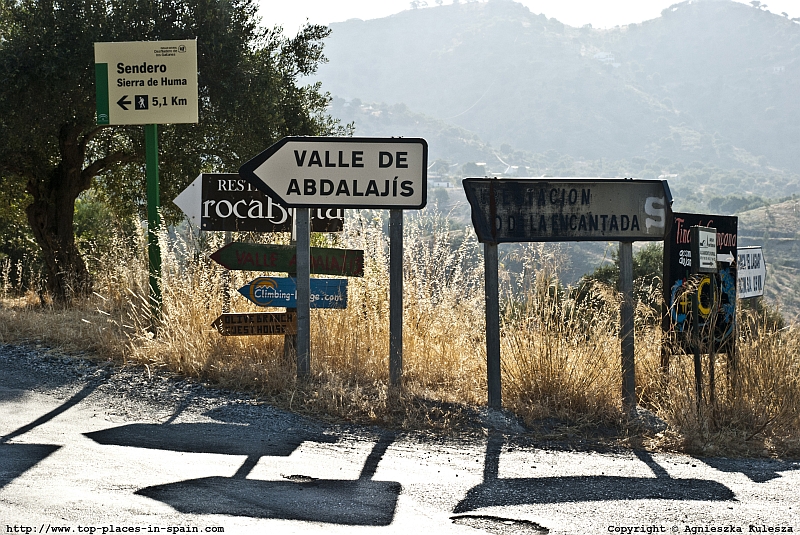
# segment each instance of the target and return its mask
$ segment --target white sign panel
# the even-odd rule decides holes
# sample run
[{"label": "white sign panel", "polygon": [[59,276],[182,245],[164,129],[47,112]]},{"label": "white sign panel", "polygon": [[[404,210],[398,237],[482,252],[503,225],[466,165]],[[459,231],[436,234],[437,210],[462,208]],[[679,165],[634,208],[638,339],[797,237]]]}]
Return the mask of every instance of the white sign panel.
[{"label": "white sign panel", "polygon": [[414,138],[286,137],[243,165],[238,172],[241,176],[269,195],[280,199],[285,206],[295,207],[386,208],[422,209],[426,203],[428,146],[424,139]]},{"label": "white sign panel", "polygon": [[716,241],[717,233],[716,228],[697,227],[698,251],[698,270],[700,273],[717,271],[717,246]]},{"label": "white sign panel", "polygon": [[176,40],[171,41],[137,42],[95,42],[95,56],[97,124],[121,125],[183,123],[198,123],[197,40]]},{"label": "white sign panel", "polygon": [[761,246],[754,246],[750,247],[742,247],[737,249],[737,296],[740,298],[746,298],[762,296],[766,272],[766,268]]}]

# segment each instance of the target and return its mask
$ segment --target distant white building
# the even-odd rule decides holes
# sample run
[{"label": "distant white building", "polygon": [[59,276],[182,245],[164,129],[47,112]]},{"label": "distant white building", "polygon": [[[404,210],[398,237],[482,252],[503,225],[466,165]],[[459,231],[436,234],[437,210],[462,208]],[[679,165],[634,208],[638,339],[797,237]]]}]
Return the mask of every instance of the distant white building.
[{"label": "distant white building", "polygon": [[592,57],[595,59],[603,63],[614,63],[615,59],[614,55],[609,53],[603,52],[598,52]]}]

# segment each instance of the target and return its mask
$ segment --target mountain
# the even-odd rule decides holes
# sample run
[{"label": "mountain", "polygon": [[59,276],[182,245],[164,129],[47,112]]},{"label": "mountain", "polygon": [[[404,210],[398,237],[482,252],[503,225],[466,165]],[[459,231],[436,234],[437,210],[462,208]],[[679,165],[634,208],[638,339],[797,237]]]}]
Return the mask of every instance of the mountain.
[{"label": "mountain", "polygon": [[[762,245],[769,270],[765,296],[789,318],[800,318],[800,266],[796,230],[800,224],[794,193],[800,195],[800,101],[793,92],[800,84],[800,26],[796,22],[732,0],[693,0],[673,5],[653,20],[607,30],[569,27],[510,0],[489,0],[410,10],[386,18],[367,21],[355,20],[334,24],[325,50],[329,60],[316,77],[333,96],[331,114],[355,125],[357,135],[425,137],[430,145],[429,198],[461,228],[469,228],[469,213],[459,181],[462,176],[629,176],[668,179],[677,211],[740,215],[740,245]],[[568,259],[563,278],[570,283],[606,260],[616,244],[590,242],[561,244]]]},{"label": "mountain", "polygon": [[[552,152],[582,160],[643,160],[687,167],[693,164],[760,173],[783,172],[800,173],[800,100],[793,97],[800,78],[800,25],[788,19],[732,0],[693,0],[670,6],[657,19],[612,29],[572,28],[509,0],[491,0],[408,10],[387,18],[364,21],[357,19],[331,25],[332,33],[325,46],[329,62],[316,74],[325,89],[346,102],[354,99],[393,107],[399,105],[473,135],[485,145],[508,148],[505,161],[509,166],[525,165],[525,155]],[[800,190],[796,183],[775,192],[776,197]],[[356,133],[366,134],[357,121]]]}]

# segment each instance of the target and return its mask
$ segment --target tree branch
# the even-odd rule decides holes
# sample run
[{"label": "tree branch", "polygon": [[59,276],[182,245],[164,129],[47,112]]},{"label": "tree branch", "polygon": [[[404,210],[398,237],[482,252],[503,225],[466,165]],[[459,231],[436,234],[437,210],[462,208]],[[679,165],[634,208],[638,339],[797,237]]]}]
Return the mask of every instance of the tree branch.
[{"label": "tree branch", "polygon": [[133,162],[141,158],[141,155],[136,153],[131,153],[117,152],[99,159],[85,167],[81,172],[81,176],[83,180],[88,181],[114,165]]}]

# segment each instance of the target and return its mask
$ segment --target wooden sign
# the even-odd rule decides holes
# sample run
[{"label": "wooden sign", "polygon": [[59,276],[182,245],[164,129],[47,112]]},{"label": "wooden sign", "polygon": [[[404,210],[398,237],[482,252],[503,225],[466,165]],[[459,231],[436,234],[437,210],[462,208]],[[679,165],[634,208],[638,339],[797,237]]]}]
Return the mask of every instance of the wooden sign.
[{"label": "wooden sign", "polygon": [[276,313],[223,313],[211,324],[224,336],[263,335],[289,335],[297,333],[297,316],[295,312],[280,312]]},{"label": "wooden sign", "polygon": [[[213,253],[210,258],[230,270],[269,271],[291,273],[296,273],[296,247],[288,245],[273,245],[233,242]],[[320,248],[310,247],[310,273],[354,277],[363,277],[363,251],[328,248]]]}]

